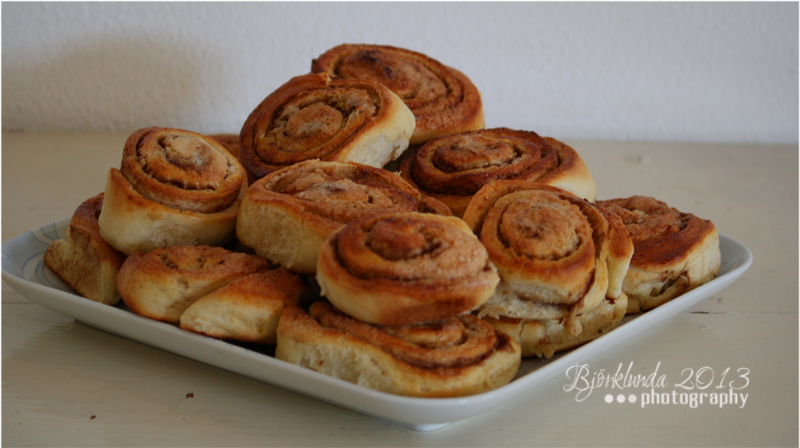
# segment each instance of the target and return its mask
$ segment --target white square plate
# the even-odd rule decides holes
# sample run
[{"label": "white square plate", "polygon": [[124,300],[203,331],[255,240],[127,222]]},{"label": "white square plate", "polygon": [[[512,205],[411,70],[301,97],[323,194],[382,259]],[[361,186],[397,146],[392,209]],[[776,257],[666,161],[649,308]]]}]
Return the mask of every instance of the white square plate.
[{"label": "white square plate", "polygon": [[108,306],[80,297],[43,264],[43,254],[51,242],[64,236],[69,223],[67,218],[30,231],[14,238],[2,245],[2,278],[15,290],[34,303],[71,317],[87,325],[139,342],[372,416],[418,430],[430,430],[489,411],[565,372],[569,366],[582,363],[681,312],[730,285],[748,269],[753,259],[751,250],[735,240],[720,234],[721,270],[716,279],[653,310],[634,317],[626,317],[619,327],[591,342],[548,360],[524,359],[516,378],[507,385],[495,390],[477,395],[458,398],[414,398],[393,395],[368,389],[297,366],[240,346],[182,330],[175,326],[141,317],[127,310],[124,305]]}]

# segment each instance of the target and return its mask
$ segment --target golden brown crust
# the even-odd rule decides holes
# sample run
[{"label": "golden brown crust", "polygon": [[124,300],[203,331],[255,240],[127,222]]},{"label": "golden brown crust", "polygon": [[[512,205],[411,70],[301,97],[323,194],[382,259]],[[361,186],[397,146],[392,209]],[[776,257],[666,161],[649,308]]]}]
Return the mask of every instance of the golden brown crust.
[{"label": "golden brown crust", "polygon": [[173,246],[168,248],[159,249],[146,253],[136,253],[128,257],[123,264],[117,277],[117,288],[124,302],[132,312],[146,317],[177,324],[183,311],[196,300],[242,276],[265,270],[269,267],[266,261],[256,256],[232,252],[219,247],[203,246]]},{"label": "golden brown crust", "polygon": [[633,242],[635,250],[631,263],[641,268],[657,268],[670,265],[686,257],[693,245],[717,230],[711,221],[699,218],[692,214],[681,212],[654,198],[642,196],[632,196],[628,198],[622,198],[600,201],[599,204],[620,217]]},{"label": "golden brown crust", "polygon": [[373,45],[343,44],[329,50],[312,61],[312,73],[325,72],[344,79],[368,79],[381,83],[397,94],[411,110],[416,118],[416,128],[410,144],[422,143],[439,136],[484,128],[484,117],[481,97],[478,90],[468,77],[456,69],[446,66],[424,54],[396,47]]},{"label": "golden brown crust", "polygon": [[299,299],[307,292],[307,285],[300,277],[283,268],[243,276],[197,300],[188,307],[180,316],[180,328],[217,338],[264,344],[275,344],[277,324],[284,309],[288,306],[297,304]]},{"label": "golden brown crust", "polygon": [[340,310],[362,321],[384,325],[397,325],[435,320],[473,310],[484,302],[491,296],[498,281],[497,271],[487,258],[486,250],[459,218],[412,212],[368,217],[352,222],[329,237],[320,252],[317,269],[317,279],[323,294]]},{"label": "golden brown crust", "polygon": [[594,201],[596,194],[594,181],[586,165],[574,149],[554,139],[540,137],[534,132],[513,130],[505,128],[494,128],[452,135],[435,139],[415,150],[408,151],[400,163],[401,176],[424,194],[434,197],[449,206],[454,215],[462,216],[471,198],[481,187],[496,180],[509,179],[533,181],[562,188],[590,201]]},{"label": "golden brown crust", "polygon": [[432,197],[428,196],[422,196],[419,201],[418,206],[418,211],[422,213],[430,213],[445,216],[453,216],[452,212],[448,206],[442,202]]},{"label": "golden brown crust", "polygon": [[267,176],[252,184],[243,200],[237,223],[237,236],[244,245],[253,248],[259,255],[296,272],[315,273],[319,249],[329,234],[355,219],[379,213],[415,211],[419,209],[419,193],[397,175],[381,169],[357,164],[310,160],[283,169]]},{"label": "golden brown crust", "polygon": [[318,302],[312,305],[309,315],[296,306],[285,309],[278,328],[277,358],[373,389],[394,394],[427,397],[450,397],[476,394],[500,387],[512,380],[520,364],[519,345],[503,333],[494,331],[489,325],[469,314],[428,323],[389,327],[366,324],[338,312],[326,303]]},{"label": "golden brown crust", "polygon": [[127,254],[175,245],[222,245],[234,236],[238,207],[247,187],[245,172],[237,160],[213,139],[192,132],[165,128],[145,128],[132,134],[126,142],[120,170],[111,167],[106,185],[103,209],[99,218],[100,231],[104,239],[117,249]]},{"label": "golden brown crust", "polygon": [[152,127],[134,132],[125,143],[120,171],[137,192],[147,199],[181,210],[188,210],[204,213],[213,213],[228,208],[238,198],[244,178],[244,173],[240,164],[217,141],[205,136],[184,130]]},{"label": "golden brown crust", "polygon": [[249,115],[240,133],[240,158],[252,181],[284,167],[311,159],[361,163],[379,168],[398,157],[406,148],[415,125],[413,115],[397,96],[382,85],[366,80],[344,79],[332,79],[326,74],[308,74],[293,78],[268,96]]},{"label": "golden brown crust", "polygon": [[580,323],[576,317],[596,307],[608,296],[620,295],[619,291],[608,286],[620,284],[624,273],[631,256],[630,243],[618,222],[611,226],[598,207],[563,190],[553,187],[524,181],[498,181],[484,187],[475,195],[464,216],[465,221],[479,237],[501,277],[496,293],[479,311],[482,316],[498,317],[502,316],[533,320],[564,319],[565,327],[576,336],[580,331]]},{"label": "golden brown crust", "polygon": [[103,240],[100,234],[98,219],[103,203],[104,194],[100,193],[82,203],[75,211],[71,219],[65,238],[52,242],[43,256],[45,264],[82,296],[92,300],[111,305],[115,304],[119,299],[115,283],[117,274],[125,259],[125,255]]},{"label": "golden brown crust", "polygon": [[720,270],[720,256],[717,230],[711,221],[699,218],[692,214],[681,212],[654,198],[643,196],[598,201],[601,206],[620,218],[634,244],[634,254],[622,287],[629,298],[629,313],[636,313],[654,308],[714,278]]}]

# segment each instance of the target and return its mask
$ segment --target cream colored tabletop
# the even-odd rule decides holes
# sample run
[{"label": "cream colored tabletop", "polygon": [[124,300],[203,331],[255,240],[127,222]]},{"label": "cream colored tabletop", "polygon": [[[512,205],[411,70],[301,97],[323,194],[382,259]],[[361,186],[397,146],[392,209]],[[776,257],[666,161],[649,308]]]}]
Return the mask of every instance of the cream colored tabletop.
[{"label": "cream colored tabletop", "polygon": [[[4,283],[2,298],[2,441],[5,446],[504,446],[562,445],[647,446],[773,446],[798,444],[798,147],[763,145],[582,142],[570,142],[586,161],[594,176],[600,200],[637,194],[656,197],[676,208],[712,220],[720,232],[746,245],[755,254],[753,266],[729,288],[587,362],[590,372],[629,370],[633,374],[666,376],[667,384],[659,392],[686,392],[676,385],[691,373],[748,379],[735,404],[687,403],[654,404],[605,402],[610,389],[595,390],[589,398],[579,401],[575,390],[567,391],[568,372],[487,413],[427,433],[410,430],[91,328],[27,300]],[[108,167],[119,165],[126,134],[115,133],[2,132],[2,243],[28,230],[71,215],[79,203],[103,190]],[[638,388],[623,391],[641,397],[649,390]]]}]

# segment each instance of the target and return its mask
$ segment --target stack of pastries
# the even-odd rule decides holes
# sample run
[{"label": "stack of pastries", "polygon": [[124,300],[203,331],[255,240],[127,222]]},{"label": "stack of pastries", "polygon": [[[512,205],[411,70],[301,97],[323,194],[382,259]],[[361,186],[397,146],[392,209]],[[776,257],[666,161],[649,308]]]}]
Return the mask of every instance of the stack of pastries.
[{"label": "stack of pastries", "polygon": [[576,150],[558,140],[532,131],[485,127],[481,94],[466,75],[423,54],[389,46],[343,44],[313,59],[310,73],[298,75],[267,95],[245,120],[239,134],[204,134],[165,127],[149,127],[134,132],[124,144],[120,166],[110,168],[104,191],[78,206],[64,238],[49,245],[44,263],[83,297],[210,337],[274,347],[274,357],[382,392],[421,397],[450,397],[483,393],[513,381],[523,357],[551,357],[613,331],[626,314],[646,312],[714,278],[720,270],[719,238],[713,223],[644,196],[597,201],[594,178]]}]

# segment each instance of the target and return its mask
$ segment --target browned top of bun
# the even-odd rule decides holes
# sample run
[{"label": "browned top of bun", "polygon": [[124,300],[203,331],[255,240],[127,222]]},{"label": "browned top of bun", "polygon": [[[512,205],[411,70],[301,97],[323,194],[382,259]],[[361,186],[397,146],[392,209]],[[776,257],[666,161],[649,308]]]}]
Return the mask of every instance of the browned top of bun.
[{"label": "browned top of bun", "polygon": [[594,201],[594,182],[584,162],[574,149],[554,139],[544,138],[533,132],[499,128],[466,132],[437,138],[414,150],[410,150],[401,158],[400,175],[424,194],[433,196],[447,204],[456,216],[462,216],[471,197],[482,187],[490,182],[506,179],[533,181],[557,186]]},{"label": "browned top of bun", "polygon": [[220,247],[204,246],[173,246],[144,253],[138,252],[131,255],[124,262],[117,277],[117,288],[125,304],[135,313],[158,320],[177,322],[184,309],[194,301],[244,275],[267,270],[269,266],[267,261],[257,256],[233,252]]},{"label": "browned top of bun", "polygon": [[571,163],[576,155],[563,149],[561,154],[543,138],[533,132],[512,130],[505,128],[497,128],[462,133],[438,138],[430,141],[403,159],[401,170],[403,177],[419,187],[421,191],[454,195],[469,196],[474,194],[484,185],[494,180],[505,179],[536,180],[540,179],[559,167],[562,163]]},{"label": "browned top of bun", "polygon": [[[597,207],[586,201],[558,188],[522,181],[499,181],[486,186],[477,194],[464,215],[464,220],[478,235],[504,279],[522,278],[558,285],[561,293],[546,302],[552,305],[571,305],[580,300],[587,291],[590,281],[594,278],[595,262],[605,248],[604,239],[608,237],[608,224]],[[529,297],[534,301],[543,301],[537,297]]]},{"label": "browned top of bun", "polygon": [[654,198],[643,196],[630,196],[632,197],[597,201],[599,205],[620,217],[634,245],[634,252],[631,264],[638,266],[659,266],[672,264],[686,257],[691,248],[717,230],[711,221],[699,218],[692,214],[681,212]]},{"label": "browned top of bun", "polygon": [[151,274],[157,278],[161,276],[188,276],[204,277],[212,273],[216,275],[224,276],[230,273],[250,273],[260,271],[268,268],[268,262],[262,258],[252,255],[230,251],[221,247],[203,246],[173,246],[168,248],[158,249],[145,253],[136,253],[128,257],[126,264],[128,269],[133,270],[145,275]]},{"label": "browned top of bun", "polygon": [[240,133],[240,159],[245,168],[255,180],[283,167],[310,159],[337,160],[345,155],[354,136],[387,120],[393,109],[386,106],[396,97],[383,85],[368,80],[346,79],[335,79],[324,73],[296,76],[265,98],[249,115]]},{"label": "browned top of bun", "polygon": [[337,308],[367,322],[389,325],[434,320],[473,310],[490,297],[499,279],[483,247],[462,221],[453,217],[416,213],[399,213],[362,218],[349,224],[328,239],[321,251],[318,263],[318,279],[326,295]]},{"label": "browned top of bun", "polygon": [[247,201],[278,202],[288,207],[293,207],[332,222],[336,223],[335,228],[363,216],[378,213],[413,211],[418,208],[419,193],[397,175],[381,169],[353,163],[327,162],[316,160],[309,160],[284,169],[267,176],[252,184],[247,194]]},{"label": "browned top of bun", "polygon": [[484,124],[482,101],[478,90],[469,78],[459,71],[418,52],[390,46],[351,44],[344,44],[330,49],[312,61],[312,73],[325,72],[344,79],[367,79],[383,84],[398,95],[415,115],[417,127],[411,140],[412,144],[421,143],[437,136],[481,128]]},{"label": "browned top of bun", "polygon": [[278,301],[286,305],[295,304],[300,296],[306,292],[308,286],[299,276],[282,267],[259,272],[241,277],[227,285],[226,294],[235,295],[238,301],[257,305],[265,301]]},{"label": "browned top of bun", "polygon": [[237,160],[222,146],[212,138],[184,130],[154,127],[137,130],[126,141],[120,170],[122,174],[137,192],[147,199],[176,209],[207,213],[213,213],[227,208],[236,201],[246,180],[245,172]]}]

